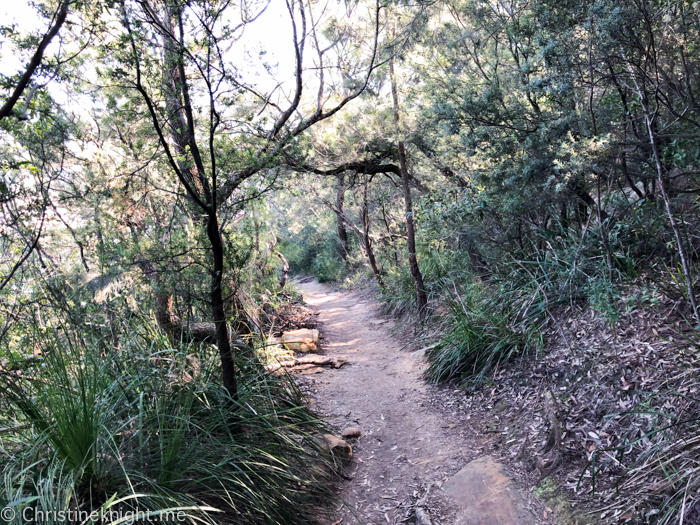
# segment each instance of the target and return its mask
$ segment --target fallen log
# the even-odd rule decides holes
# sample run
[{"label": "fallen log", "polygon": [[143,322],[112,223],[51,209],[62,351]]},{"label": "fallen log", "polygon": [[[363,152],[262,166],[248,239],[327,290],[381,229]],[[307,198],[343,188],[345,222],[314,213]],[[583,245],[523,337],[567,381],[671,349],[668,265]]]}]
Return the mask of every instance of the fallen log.
[{"label": "fallen log", "polygon": [[282,361],[269,365],[265,368],[269,371],[274,371],[284,367],[285,368],[291,368],[303,365],[330,366],[337,369],[348,363],[346,360],[328,356],[309,355],[301,357]]}]

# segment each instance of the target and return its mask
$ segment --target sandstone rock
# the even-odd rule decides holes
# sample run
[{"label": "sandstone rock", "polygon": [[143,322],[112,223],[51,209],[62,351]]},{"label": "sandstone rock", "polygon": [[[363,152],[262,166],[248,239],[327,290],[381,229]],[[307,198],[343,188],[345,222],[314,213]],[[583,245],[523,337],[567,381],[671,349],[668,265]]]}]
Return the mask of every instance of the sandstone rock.
[{"label": "sandstone rock", "polygon": [[361,430],[355,427],[348,427],[343,430],[341,434],[342,438],[346,439],[357,438],[361,436]]},{"label": "sandstone rock", "polygon": [[319,331],[314,329],[299,329],[297,330],[289,331],[283,333],[279,341],[287,346],[291,350],[295,352],[306,353],[314,353],[318,352],[320,348]]},{"label": "sandstone rock", "polygon": [[310,375],[314,374],[323,373],[324,369],[320,367],[316,367],[309,369],[298,372],[303,375]]},{"label": "sandstone rock", "polygon": [[317,355],[309,356],[308,355],[297,358],[289,359],[266,365],[266,369],[269,371],[274,371],[283,368],[288,368],[294,371],[304,370],[315,366],[331,366],[337,369],[348,363],[346,360],[334,357]]},{"label": "sandstone rock", "polygon": [[346,360],[341,358],[333,358],[331,363],[332,367],[338,369],[342,367],[344,365],[349,363],[350,362]]},{"label": "sandstone rock", "polygon": [[308,363],[310,364],[302,364],[294,366],[289,368],[290,371],[300,371],[312,369],[316,368],[315,364]]},{"label": "sandstone rock", "polygon": [[331,434],[324,434],[322,437],[322,441],[320,445],[321,449],[330,454],[344,461],[349,461],[352,457],[352,447],[347,442],[340,438]]},{"label": "sandstone rock", "polygon": [[489,456],[476,459],[470,463],[445,483],[443,489],[446,495],[457,509],[457,514],[454,525],[531,525],[535,523],[533,516],[527,511],[523,501],[523,495],[516,485],[503,471],[502,465],[496,462]]}]

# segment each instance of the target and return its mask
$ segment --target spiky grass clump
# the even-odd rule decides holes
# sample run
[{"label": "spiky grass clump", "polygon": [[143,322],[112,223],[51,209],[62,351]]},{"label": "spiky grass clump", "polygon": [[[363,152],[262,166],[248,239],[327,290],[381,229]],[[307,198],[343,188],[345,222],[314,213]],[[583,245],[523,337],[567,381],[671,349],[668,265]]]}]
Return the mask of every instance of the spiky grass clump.
[{"label": "spiky grass clump", "polygon": [[430,381],[444,381],[477,382],[482,380],[502,362],[516,355],[541,346],[542,340],[540,329],[543,319],[539,310],[532,307],[531,301],[524,301],[500,289],[491,289],[479,283],[468,285],[464,294],[458,294],[455,287],[449,300],[450,311],[443,323],[443,327],[437,344],[425,354],[429,364],[426,374]]},{"label": "spiky grass clump", "polygon": [[382,291],[381,299],[384,313],[394,317],[400,318],[415,310],[416,306],[416,292],[414,283],[410,274],[407,269],[401,269],[395,273],[390,274],[386,276],[386,286]]},{"label": "spiky grass clump", "polygon": [[[153,335],[137,329],[122,339],[122,350],[116,353],[98,340],[87,343],[83,337],[66,330],[37,337],[34,343],[42,349],[42,359],[35,367],[0,375],[0,388],[6,401],[1,448],[4,480],[0,498],[18,509],[31,507],[31,511],[136,511],[155,513],[180,510],[189,522],[299,524],[316,523],[319,506],[331,495],[329,470],[313,439],[324,428],[306,406],[291,380],[266,375],[252,355],[238,356],[238,365],[248,373],[241,381],[239,400],[231,400],[219,384],[216,354],[210,348],[195,353],[193,348],[168,349],[164,341],[153,340]],[[22,523],[20,512],[12,523]]]}]

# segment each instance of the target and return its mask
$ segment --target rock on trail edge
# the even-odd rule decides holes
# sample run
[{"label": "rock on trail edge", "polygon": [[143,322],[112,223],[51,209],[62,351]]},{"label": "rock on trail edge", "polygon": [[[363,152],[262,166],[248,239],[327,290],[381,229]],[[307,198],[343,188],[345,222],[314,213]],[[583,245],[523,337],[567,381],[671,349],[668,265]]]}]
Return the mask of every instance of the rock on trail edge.
[{"label": "rock on trail edge", "polygon": [[338,370],[329,369],[304,379],[311,383],[311,401],[317,411],[338,429],[355,427],[361,431],[361,436],[351,440],[354,460],[340,494],[344,503],[334,509],[331,523],[354,524],[531,525],[553,522],[542,518],[542,505],[510,478],[501,465],[488,456],[479,457],[470,447],[469,430],[450,423],[450,413],[433,408],[428,402],[428,386],[421,377],[423,358],[420,352],[399,351],[403,345],[390,334],[391,323],[381,322],[378,303],[350,292],[336,292],[317,282],[306,282],[299,285],[306,302],[319,312],[319,329],[323,337],[322,354],[347,360],[349,364]]}]

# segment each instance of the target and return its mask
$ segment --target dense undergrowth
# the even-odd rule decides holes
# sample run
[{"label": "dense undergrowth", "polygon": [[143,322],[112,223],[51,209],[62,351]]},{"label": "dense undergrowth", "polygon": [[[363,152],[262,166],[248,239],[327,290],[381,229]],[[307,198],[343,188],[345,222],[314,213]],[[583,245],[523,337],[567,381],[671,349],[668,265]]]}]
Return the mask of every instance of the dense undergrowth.
[{"label": "dense undergrowth", "polygon": [[17,512],[12,524],[22,523],[36,516],[49,516],[47,523],[82,523],[91,512],[104,513],[113,522],[138,512],[166,522],[312,524],[323,515],[321,507],[331,496],[331,466],[319,452],[315,438],[324,426],[306,407],[291,378],[267,374],[252,351],[236,356],[241,378],[238,400],[231,399],[219,383],[216,352],[208,345],[172,347],[145,323],[133,325],[123,336],[117,353],[109,342],[66,327],[28,335],[23,343],[35,351],[32,362],[7,363],[0,375],[3,426],[0,441],[3,469],[0,501]]}]

